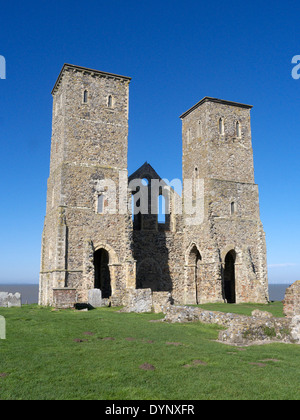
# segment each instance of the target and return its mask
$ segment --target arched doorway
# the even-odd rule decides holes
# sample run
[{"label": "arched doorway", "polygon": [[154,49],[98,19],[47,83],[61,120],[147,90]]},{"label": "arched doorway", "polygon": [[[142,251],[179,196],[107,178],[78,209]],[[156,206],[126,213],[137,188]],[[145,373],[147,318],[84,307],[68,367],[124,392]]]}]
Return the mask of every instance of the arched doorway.
[{"label": "arched doorway", "polygon": [[94,267],[95,271],[94,284],[94,288],[100,289],[102,293],[102,298],[109,298],[112,293],[111,286],[111,282],[109,266],[109,252],[102,248],[94,252]]},{"label": "arched doorway", "polygon": [[188,258],[188,287],[190,290],[189,296],[190,295],[194,294],[194,303],[198,304],[200,301],[200,267],[201,259],[202,261],[201,255],[196,245],[193,245],[193,246],[190,251]]},{"label": "arched doorway", "polygon": [[225,258],[224,277],[224,299],[225,299],[227,303],[235,303],[236,301],[235,284],[235,267],[236,253],[233,249],[227,253]]}]

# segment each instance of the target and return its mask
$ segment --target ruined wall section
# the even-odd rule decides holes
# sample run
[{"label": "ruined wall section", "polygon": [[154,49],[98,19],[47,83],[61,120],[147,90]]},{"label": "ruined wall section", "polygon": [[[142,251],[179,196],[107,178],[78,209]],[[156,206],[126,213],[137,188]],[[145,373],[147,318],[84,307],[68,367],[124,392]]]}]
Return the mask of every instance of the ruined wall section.
[{"label": "ruined wall section", "polygon": [[[147,180],[145,184],[133,191],[133,197],[135,192],[141,197],[140,188],[142,188],[144,196],[146,200],[144,209],[140,208],[140,203],[136,206],[136,210],[141,212],[132,217],[134,218],[132,237],[132,253],[136,263],[136,288],[141,289],[149,288],[154,292],[171,292],[173,298],[180,298],[181,290],[181,280],[183,273],[183,258],[181,250],[181,243],[183,234],[182,217],[178,209],[181,205],[181,197],[161,179],[161,178],[147,162],[129,177],[129,186],[133,180]],[[160,194],[165,196],[165,218],[164,223],[159,222],[156,205]],[[160,185],[159,189],[154,186],[155,182]],[[134,199],[135,203],[142,199],[138,200]]]}]

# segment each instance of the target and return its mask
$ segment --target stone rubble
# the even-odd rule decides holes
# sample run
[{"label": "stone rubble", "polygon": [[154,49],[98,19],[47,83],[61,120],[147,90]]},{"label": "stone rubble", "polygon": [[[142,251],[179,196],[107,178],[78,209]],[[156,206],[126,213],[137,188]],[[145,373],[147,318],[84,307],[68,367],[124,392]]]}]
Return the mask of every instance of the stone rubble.
[{"label": "stone rubble", "polygon": [[173,323],[178,322],[182,323],[189,322],[199,322],[219,325],[227,329],[220,331],[218,340],[224,343],[239,345],[245,345],[272,342],[279,342],[300,344],[300,316],[296,316],[292,318],[278,318],[274,317],[269,313],[265,311],[254,310],[250,316],[212,311],[204,310],[198,307],[184,306],[171,306],[167,308],[163,321]]},{"label": "stone rubble", "polygon": [[16,294],[5,292],[0,292],[0,307],[21,307],[21,294],[17,292]]}]

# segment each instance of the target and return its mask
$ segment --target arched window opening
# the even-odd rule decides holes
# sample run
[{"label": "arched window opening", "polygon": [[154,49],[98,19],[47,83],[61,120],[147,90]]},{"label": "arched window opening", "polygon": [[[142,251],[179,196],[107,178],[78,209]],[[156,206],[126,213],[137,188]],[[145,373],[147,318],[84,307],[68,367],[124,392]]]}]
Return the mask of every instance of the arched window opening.
[{"label": "arched window opening", "polygon": [[235,284],[235,266],[236,254],[234,250],[230,250],[227,254],[225,258],[224,277],[224,298],[227,303],[235,303],[236,301]]},{"label": "arched window opening", "polygon": [[112,95],[109,95],[108,98],[108,107],[111,108],[112,108],[113,104],[113,100]]},{"label": "arched window opening", "polygon": [[158,198],[158,223],[165,224],[166,222],[166,201],[164,196],[163,195],[159,195]]},{"label": "arched window opening", "polygon": [[201,260],[201,256],[199,251],[196,245],[194,245],[191,250],[189,256],[188,264],[191,265],[196,265],[199,260]]},{"label": "arched window opening", "polygon": [[83,95],[83,102],[86,103],[88,102],[88,91],[86,90],[84,90]]},{"label": "arched window opening", "polygon": [[237,121],[236,124],[236,135],[237,137],[241,137],[241,125],[239,121]]},{"label": "arched window opening", "polygon": [[200,300],[201,273],[201,264],[202,258],[200,252],[195,244],[190,251],[188,258],[188,265],[187,270],[188,282],[187,286],[190,291],[190,303],[195,304],[199,304]]},{"label": "arched window opening", "polygon": [[132,195],[132,214],[133,228],[136,230],[141,230],[142,226],[142,215],[140,211],[140,199],[134,192]]},{"label": "arched window opening", "polygon": [[224,133],[224,118],[220,118],[219,121],[219,132],[222,136]]},{"label": "arched window opening", "polygon": [[94,283],[94,288],[101,290],[102,294],[102,298],[109,298],[112,293],[111,286],[111,282],[109,266],[109,256],[108,252],[104,249],[100,249],[94,252],[94,268],[95,272]]},{"label": "arched window opening", "polygon": [[104,198],[103,194],[99,194],[97,198],[97,212],[98,214],[102,214],[104,210]]}]

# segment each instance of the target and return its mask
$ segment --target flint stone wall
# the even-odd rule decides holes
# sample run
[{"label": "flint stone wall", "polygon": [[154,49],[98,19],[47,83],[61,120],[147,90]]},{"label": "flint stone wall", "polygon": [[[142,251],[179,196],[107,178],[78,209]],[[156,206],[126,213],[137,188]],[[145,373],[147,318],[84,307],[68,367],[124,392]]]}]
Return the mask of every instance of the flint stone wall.
[{"label": "flint stone wall", "polygon": [[151,288],[139,289],[132,289],[128,288],[123,290],[116,292],[110,299],[111,306],[124,306],[121,310],[123,312],[151,312],[158,313],[165,312],[170,305],[172,305],[173,301],[172,297],[170,292],[152,292]]},{"label": "flint stone wall", "polygon": [[274,317],[268,312],[256,310],[252,312],[252,316],[246,316],[230,313],[226,313],[215,311],[210,311],[204,310],[198,307],[180,306],[170,306],[167,310],[163,321],[172,323],[177,322],[183,323],[188,322],[198,321],[211,324],[217,324],[227,329],[220,331],[218,340],[225,343],[240,345],[246,345],[259,343],[276,342],[295,343],[300,344],[300,316],[291,319],[285,318],[278,318]]},{"label": "flint stone wall", "polygon": [[135,313],[152,312],[152,293],[151,289],[127,289],[124,297],[123,302],[124,308],[120,311],[125,312],[137,312]]},{"label": "flint stone wall", "polygon": [[284,312],[286,316],[290,318],[300,314],[300,280],[294,283],[289,287],[286,290],[285,297],[283,302],[284,306]]},{"label": "flint stone wall", "polygon": [[16,294],[5,292],[0,292],[0,307],[21,307],[21,294],[17,292]]},{"label": "flint stone wall", "polygon": [[152,297],[152,309],[154,313],[159,313],[164,312],[173,304],[173,300],[172,296],[170,292],[153,292]]}]

